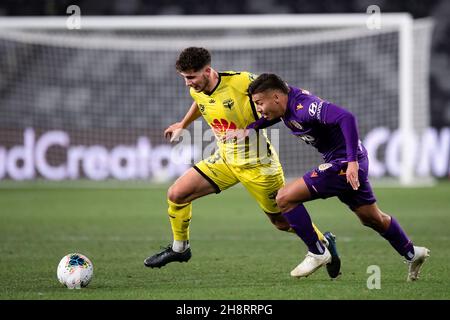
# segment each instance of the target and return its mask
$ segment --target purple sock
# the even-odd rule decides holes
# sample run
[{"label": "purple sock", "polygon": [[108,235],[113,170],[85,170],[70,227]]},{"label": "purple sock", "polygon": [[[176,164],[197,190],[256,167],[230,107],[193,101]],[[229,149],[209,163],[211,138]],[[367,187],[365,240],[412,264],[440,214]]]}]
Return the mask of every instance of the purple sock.
[{"label": "purple sock", "polygon": [[314,229],[309,215],[306,209],[303,205],[304,204],[300,204],[288,212],[283,213],[283,215],[287,220],[296,233],[304,242],[307,246],[309,251],[315,254],[323,254],[325,250],[324,246],[318,238],[317,234]]},{"label": "purple sock", "polygon": [[411,260],[414,256],[414,249],[412,241],[408,237],[399,224],[391,215],[391,222],[387,230],[384,234],[380,235],[389,241],[392,246],[400,255],[404,256],[407,260]]}]

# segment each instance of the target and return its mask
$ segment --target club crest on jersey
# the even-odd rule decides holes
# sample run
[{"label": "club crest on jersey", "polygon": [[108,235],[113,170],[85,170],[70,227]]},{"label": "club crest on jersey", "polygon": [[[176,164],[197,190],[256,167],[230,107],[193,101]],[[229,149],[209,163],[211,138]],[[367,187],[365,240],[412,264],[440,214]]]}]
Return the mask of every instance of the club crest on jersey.
[{"label": "club crest on jersey", "polygon": [[315,114],[317,110],[317,104],[316,102],[312,102],[309,107],[309,113],[311,117],[312,115],[312,118]]},{"label": "club crest on jersey", "polygon": [[303,109],[303,105],[300,103],[299,103],[296,108],[296,110],[298,110]]},{"label": "club crest on jersey", "polygon": [[197,105],[199,106],[199,109],[202,114],[204,113],[205,109],[205,105],[201,104]]},{"label": "club crest on jersey", "polygon": [[319,165],[318,170],[320,171],[324,171],[330,168],[331,166],[332,168],[332,164],[330,163],[326,163]]},{"label": "club crest on jersey", "polygon": [[289,121],[291,125],[292,126],[300,130],[304,129],[303,128],[303,126],[298,122],[294,120],[291,120]]},{"label": "club crest on jersey", "polygon": [[234,103],[233,99],[229,98],[231,99],[227,99],[223,101],[223,105],[224,107],[230,109],[231,111],[232,106],[233,108]]}]

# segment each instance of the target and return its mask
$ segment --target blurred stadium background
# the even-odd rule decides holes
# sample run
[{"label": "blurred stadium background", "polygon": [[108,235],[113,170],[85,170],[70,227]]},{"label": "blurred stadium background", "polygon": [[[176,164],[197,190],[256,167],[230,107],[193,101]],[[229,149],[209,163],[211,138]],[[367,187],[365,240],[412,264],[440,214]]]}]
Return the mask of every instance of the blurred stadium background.
[{"label": "blurred stadium background", "polygon": [[[179,50],[190,45],[203,45],[212,50],[214,66],[219,70],[247,70],[254,73],[271,72],[279,73],[290,83],[303,87],[324,98],[351,109],[358,117],[361,137],[371,155],[371,177],[399,177],[408,167],[402,160],[411,158],[414,177],[449,179],[450,157],[449,49],[447,43],[449,28],[445,13],[450,10],[446,1],[382,1],[378,3],[382,13],[409,12],[414,18],[410,70],[412,85],[407,107],[411,112],[409,136],[415,135],[410,146],[402,149],[397,132],[403,116],[399,109],[402,89],[399,82],[401,60],[399,56],[400,45],[398,29],[369,30],[365,25],[326,25],[327,17],[306,26],[276,27],[277,21],[283,22],[283,18],[266,18],[272,21],[272,27],[251,26],[236,28],[232,24],[219,27],[200,25],[191,29],[192,21],[179,18],[177,22],[161,20],[165,14],[312,13],[365,13],[371,1],[351,1],[345,4],[323,2],[316,4],[299,1],[251,1],[222,3],[213,1],[203,5],[191,2],[133,0],[109,2],[25,1],[1,2],[0,12],[8,16],[2,19],[0,33],[0,105],[0,180],[76,180],[80,179],[97,180],[115,179],[166,182],[175,178],[199,158],[207,143],[200,138],[207,126],[198,120],[199,131],[191,131],[197,139],[193,148],[179,148],[175,163],[171,148],[160,134],[168,125],[181,119],[190,103],[190,97],[173,65]],[[279,150],[287,177],[294,177],[316,165],[320,158],[309,151],[308,146],[299,144],[284,129],[272,137]],[[26,15],[42,18],[47,15],[71,16],[65,12],[69,6],[76,4],[81,10],[81,30],[67,29],[63,17],[58,27],[51,27],[48,20],[30,21],[27,28],[23,20],[7,21],[15,16]],[[106,25],[87,22],[91,15],[117,15]],[[137,17],[129,19],[129,15],[158,14],[153,18]]]},{"label": "blurred stadium background", "polygon": [[[365,299],[450,298],[439,284],[450,277],[446,262],[450,256],[448,247],[450,154],[450,21],[450,2],[443,0],[421,1],[299,1],[287,0],[169,1],[123,0],[107,1],[5,0],[0,3],[0,182],[1,280],[6,284],[0,291],[0,299],[74,298],[59,290],[55,280],[56,264],[69,251],[83,251],[99,268],[98,277],[80,299],[100,298],[225,299],[265,298],[272,299],[360,298]],[[361,228],[355,219],[333,200],[312,204],[318,224],[330,227],[341,237],[344,255],[356,262],[345,266],[344,271],[350,281],[328,287],[324,273],[308,287],[304,283],[299,296],[297,285],[286,276],[299,257],[293,238],[275,231],[259,214],[247,213],[260,210],[237,189],[200,200],[195,208],[192,236],[199,257],[189,266],[173,266],[149,277],[142,268],[141,259],[170,239],[170,229],[165,212],[165,192],[168,185],[197,159],[208,142],[193,148],[178,148],[177,160],[170,156],[174,149],[162,138],[163,129],[182,118],[191,102],[188,91],[174,69],[175,58],[182,47],[201,44],[212,50],[214,67],[218,70],[245,70],[257,73],[269,71],[279,73],[289,82],[352,110],[358,117],[361,136],[365,144],[371,146],[371,174],[374,181],[392,178],[398,182],[404,168],[399,158],[402,148],[396,132],[401,122],[400,101],[400,43],[398,29],[369,30],[366,26],[323,25],[323,20],[309,26],[189,28],[184,24],[194,15],[217,18],[224,15],[266,15],[268,20],[281,18],[272,15],[354,13],[365,14],[369,5],[378,5],[383,13],[406,12],[414,18],[412,63],[411,128],[415,131],[410,153],[417,188],[376,188],[378,198],[387,211],[391,210],[413,234],[413,238],[428,244],[436,255],[420,290],[414,291],[403,283],[404,270],[399,270],[398,258],[391,252],[385,268],[389,282],[382,293],[364,291],[367,265],[377,263],[388,247],[372,232]],[[275,141],[279,137],[279,153],[287,177],[295,177],[321,162],[309,147],[300,144],[283,129],[269,133]],[[68,30],[64,24],[49,28],[52,15],[68,19],[67,8],[75,4],[81,8],[81,30]],[[148,27],[146,20],[162,21],[167,15],[179,17],[178,25],[168,28]],[[113,27],[84,27],[83,21],[96,16],[110,17]],[[261,267],[267,282],[259,283],[257,278],[244,276],[252,273],[252,266],[244,263],[246,259]],[[208,126],[199,120],[191,130],[198,143]],[[248,255],[248,247],[257,243],[265,248]],[[121,265],[116,268],[107,262],[112,254]],[[127,23],[144,18],[142,26],[132,27]],[[266,264],[266,252],[274,252],[274,260]],[[33,27],[21,25],[25,16]],[[217,274],[211,271],[220,269],[225,263],[229,266]],[[369,250],[368,256],[351,256]],[[229,254],[228,262],[222,254]],[[199,290],[192,290],[194,282]]]}]

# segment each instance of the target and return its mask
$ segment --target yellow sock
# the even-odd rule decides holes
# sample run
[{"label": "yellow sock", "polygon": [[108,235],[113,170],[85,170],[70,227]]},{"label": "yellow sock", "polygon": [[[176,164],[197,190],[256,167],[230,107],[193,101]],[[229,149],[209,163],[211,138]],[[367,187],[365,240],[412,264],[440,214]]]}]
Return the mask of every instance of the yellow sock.
[{"label": "yellow sock", "polygon": [[[317,234],[320,241],[324,241],[324,236],[320,230],[313,224],[313,227],[316,233]],[[294,229],[291,227],[286,231],[292,233],[296,233]]]},{"label": "yellow sock", "polygon": [[320,241],[323,242],[325,238],[324,237],[324,236],[320,230],[316,227],[314,223],[312,223],[314,229]]},{"label": "yellow sock", "polygon": [[192,203],[177,204],[167,199],[169,205],[168,210],[169,219],[171,224],[174,240],[183,241],[189,240],[189,226],[192,214]]}]

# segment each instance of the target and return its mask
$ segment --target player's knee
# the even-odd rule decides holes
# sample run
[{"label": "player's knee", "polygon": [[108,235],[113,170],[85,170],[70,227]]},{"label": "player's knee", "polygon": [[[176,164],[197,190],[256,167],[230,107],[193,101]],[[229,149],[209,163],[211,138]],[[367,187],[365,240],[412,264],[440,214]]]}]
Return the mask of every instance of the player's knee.
[{"label": "player's knee", "polygon": [[381,212],[378,208],[374,208],[371,206],[362,206],[354,210],[358,216],[362,224],[367,227],[371,228],[378,232],[383,232],[386,228],[386,223],[385,218],[389,219],[389,216]]},{"label": "player's knee", "polygon": [[291,207],[291,202],[289,201],[289,197],[287,192],[283,189],[283,188],[279,190],[276,197],[276,201],[277,205],[282,212],[284,212],[289,211],[290,205]]},{"label": "player's knee", "polygon": [[382,219],[379,218],[381,217],[375,216],[360,216],[360,220],[363,225],[372,229],[377,230],[375,231],[380,231],[384,229],[384,224]]},{"label": "player's knee", "polygon": [[179,187],[175,184],[168,189],[167,196],[167,198],[172,202],[178,204],[182,204],[187,202],[187,194]]}]

